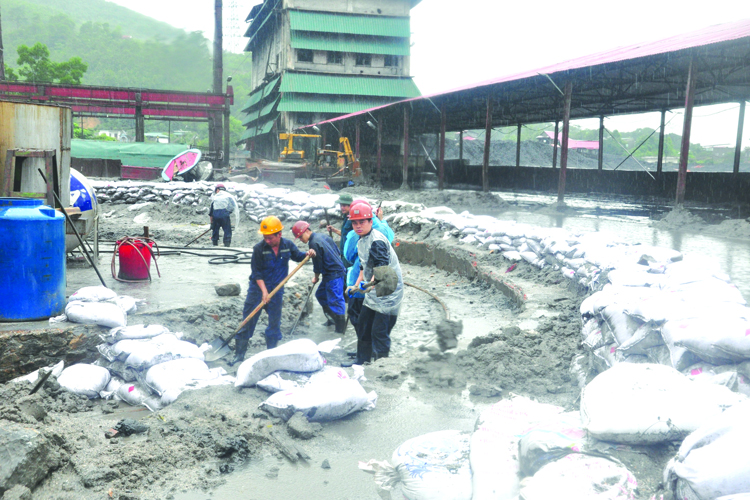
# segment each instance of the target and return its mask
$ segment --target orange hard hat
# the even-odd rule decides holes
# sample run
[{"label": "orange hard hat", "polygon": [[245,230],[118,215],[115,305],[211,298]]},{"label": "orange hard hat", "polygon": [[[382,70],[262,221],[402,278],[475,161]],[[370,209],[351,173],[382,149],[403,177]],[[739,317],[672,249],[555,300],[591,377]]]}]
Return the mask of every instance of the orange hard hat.
[{"label": "orange hard hat", "polygon": [[349,215],[349,220],[357,220],[372,219],[373,217],[372,207],[368,203],[364,202],[354,203],[350,208]]},{"label": "orange hard hat", "polygon": [[292,229],[292,232],[295,237],[295,239],[299,239],[302,234],[310,227],[309,223],[305,221],[299,221],[294,224],[294,225]]},{"label": "orange hard hat", "polygon": [[273,216],[269,216],[261,221],[260,228],[259,232],[264,235],[271,235],[282,231],[283,227],[281,221],[277,217]]}]

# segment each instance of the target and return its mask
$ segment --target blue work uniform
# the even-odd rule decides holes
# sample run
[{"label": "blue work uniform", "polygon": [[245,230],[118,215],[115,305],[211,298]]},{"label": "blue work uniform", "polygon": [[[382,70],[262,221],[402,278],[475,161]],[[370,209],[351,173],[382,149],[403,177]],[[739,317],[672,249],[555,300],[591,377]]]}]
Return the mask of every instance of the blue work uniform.
[{"label": "blue work uniform", "polygon": [[220,190],[212,196],[209,211],[209,215],[212,219],[212,234],[211,239],[214,246],[218,245],[219,236],[220,230],[223,230],[223,240],[224,246],[230,246],[232,237],[231,216],[237,208],[237,203],[233,196],[228,193],[224,190]]},{"label": "blue work uniform", "polygon": [[347,236],[353,229],[352,222],[346,214],[341,230],[341,238],[339,242],[339,247],[340,253],[343,258],[343,262],[346,268],[348,268],[352,265],[350,261],[348,261],[344,255],[344,246],[346,242]]},{"label": "blue work uniform", "polygon": [[308,242],[309,247],[317,253],[313,259],[313,272],[322,276],[321,282],[316,292],[316,298],[325,311],[327,307],[333,314],[344,315],[346,311],[343,292],[346,270],[342,261],[340,250],[329,236],[318,233],[312,233]]},{"label": "blue work uniform", "polygon": [[[276,255],[271,246],[262,241],[254,246],[251,262],[251,274],[249,280],[249,286],[243,310],[243,320],[262,302],[262,292],[256,280],[263,280],[269,293],[282,281],[288,276],[289,259],[299,262],[305,258],[306,253],[299,250],[293,242],[282,237]],[[266,339],[278,341],[282,338],[280,327],[284,288],[282,287],[270,300],[264,307],[268,315],[268,325],[265,332]],[[236,336],[236,339],[248,339],[252,337],[260,314],[256,314]]]}]

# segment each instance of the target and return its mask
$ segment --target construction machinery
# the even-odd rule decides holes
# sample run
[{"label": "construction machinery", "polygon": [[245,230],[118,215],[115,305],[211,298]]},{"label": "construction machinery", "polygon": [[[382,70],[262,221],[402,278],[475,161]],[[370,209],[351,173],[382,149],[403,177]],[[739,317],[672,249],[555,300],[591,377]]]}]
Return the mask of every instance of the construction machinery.
[{"label": "construction machinery", "polygon": [[321,135],[309,134],[279,133],[280,153],[278,161],[288,163],[307,163],[312,156],[313,158],[318,146],[318,142],[321,137]]},{"label": "construction machinery", "polygon": [[315,161],[310,170],[310,176],[313,178],[325,178],[328,184],[331,189],[340,189],[352,182],[354,178],[361,175],[361,171],[359,162],[355,157],[349,141],[347,137],[339,137],[339,150],[325,149],[318,149],[316,156]]}]

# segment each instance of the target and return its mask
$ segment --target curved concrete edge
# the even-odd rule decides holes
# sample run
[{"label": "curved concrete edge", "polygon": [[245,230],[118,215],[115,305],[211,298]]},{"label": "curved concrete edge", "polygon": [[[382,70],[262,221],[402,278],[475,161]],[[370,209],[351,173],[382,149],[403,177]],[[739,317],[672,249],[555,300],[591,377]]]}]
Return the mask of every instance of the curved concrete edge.
[{"label": "curved concrete edge", "polygon": [[502,279],[497,275],[495,270],[489,270],[479,264],[475,253],[447,245],[434,245],[423,242],[396,239],[393,244],[400,261],[409,264],[423,266],[432,266],[450,272],[456,272],[471,279],[477,279],[495,288],[508,298],[515,308],[521,309],[525,306],[526,296],[520,287]]}]

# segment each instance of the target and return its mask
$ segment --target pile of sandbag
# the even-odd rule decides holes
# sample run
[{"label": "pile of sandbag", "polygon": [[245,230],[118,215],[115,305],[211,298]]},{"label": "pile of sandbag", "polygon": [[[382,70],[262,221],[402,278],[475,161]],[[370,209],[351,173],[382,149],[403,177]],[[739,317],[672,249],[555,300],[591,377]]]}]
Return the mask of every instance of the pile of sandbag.
[{"label": "pile of sandbag", "polygon": [[51,318],[50,322],[68,321],[85,324],[94,324],[110,328],[127,326],[127,315],[135,312],[137,307],[135,298],[127,296],[119,296],[112,290],[103,286],[90,286],[81,288],[69,297],[65,310],[65,314],[61,317]]},{"label": "pile of sandbag", "polygon": [[378,397],[374,391],[367,393],[358,380],[349,377],[345,370],[326,366],[318,345],[308,339],[298,339],[259,353],[246,360],[239,366],[235,383],[236,387],[244,387],[257,386],[273,394],[260,405],[261,409],[286,421],[296,413],[300,413],[310,421],[320,422],[342,418],[357,411],[374,409]]}]

